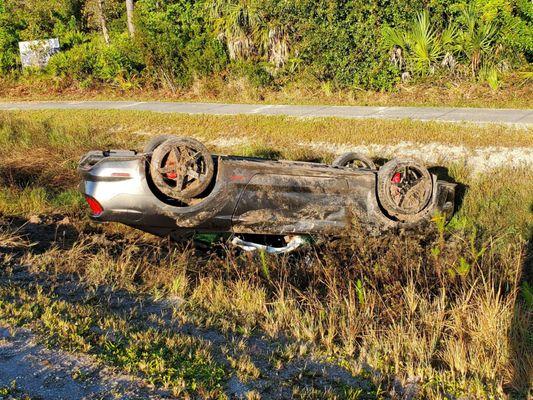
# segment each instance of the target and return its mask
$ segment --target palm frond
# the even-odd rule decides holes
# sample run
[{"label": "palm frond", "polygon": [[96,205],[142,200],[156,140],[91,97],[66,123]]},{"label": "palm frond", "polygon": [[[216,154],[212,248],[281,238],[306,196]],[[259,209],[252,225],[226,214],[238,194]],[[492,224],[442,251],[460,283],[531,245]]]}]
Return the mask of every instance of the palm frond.
[{"label": "palm frond", "polygon": [[387,26],[382,29],[382,36],[384,45],[391,48],[395,46],[405,49],[408,47],[406,40],[406,32],[403,30]]}]

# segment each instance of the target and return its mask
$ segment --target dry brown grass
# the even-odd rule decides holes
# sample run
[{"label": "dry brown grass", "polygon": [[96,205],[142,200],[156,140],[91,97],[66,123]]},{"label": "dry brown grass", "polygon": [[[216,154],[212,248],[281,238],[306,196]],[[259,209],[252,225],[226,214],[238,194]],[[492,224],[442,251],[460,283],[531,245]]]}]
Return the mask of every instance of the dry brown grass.
[{"label": "dry brown grass", "polygon": [[[128,239],[106,230],[96,236],[80,227],[83,240],[76,240],[71,246],[55,247],[38,254],[26,253],[19,262],[29,267],[31,273],[60,284],[66,274],[74,275],[85,285],[93,288],[106,287],[113,291],[126,290],[135,294],[144,293],[161,300],[177,299],[174,317],[178,322],[248,336],[261,331],[275,341],[285,337],[301,345],[295,357],[328,358],[344,366],[355,376],[369,371],[377,386],[389,389],[395,380],[405,383],[419,381],[422,398],[440,398],[444,395],[504,398],[504,388],[525,391],[528,375],[533,368],[530,343],[513,341],[531,325],[531,312],[522,308],[517,298],[520,274],[524,265],[524,243],[509,243],[502,249],[494,243],[485,245],[481,256],[472,253],[469,238],[447,234],[443,243],[433,228],[421,236],[403,235],[370,239],[357,232],[347,238],[316,246],[306,254],[264,258],[223,248],[206,255],[187,247],[167,248],[162,242]],[[261,373],[238,341],[226,350],[228,363],[243,381],[258,379]],[[458,269],[462,257],[471,267],[466,271]],[[437,259],[432,249],[437,247],[442,250]],[[17,260],[11,260],[8,265],[17,265]]]},{"label": "dry brown grass", "polygon": [[[192,136],[205,140],[231,141],[246,138],[254,142],[256,147],[279,151],[281,156],[290,157],[299,143],[323,142],[352,145],[371,144],[394,145],[402,142],[427,143],[439,143],[476,148],[489,146],[510,147],[533,147],[533,129],[516,129],[509,126],[457,124],[401,120],[397,121],[379,120],[354,120],[335,118],[300,118],[277,116],[246,116],[183,115],[129,111],[99,111],[47,110],[43,111],[4,111],[0,114],[0,137],[2,141],[2,158],[10,154],[10,146],[15,145],[19,148],[48,149],[51,156],[63,156],[67,153],[80,155],[89,148],[110,148],[121,146],[140,148],[147,137],[159,134],[171,134]],[[243,152],[247,150],[235,145],[231,146]],[[10,131],[9,137],[1,133]]]},{"label": "dry brown grass", "polygon": [[15,83],[8,80],[0,81],[1,96],[2,100],[89,99],[107,100],[112,99],[156,100],[229,102],[242,103],[294,104],[374,105],[383,106],[441,106],[464,107],[521,108],[531,108],[533,104],[533,87],[530,79],[524,78],[519,74],[507,76],[499,90],[492,90],[488,84],[459,81],[455,82],[448,79],[441,81],[432,80],[413,85],[400,85],[395,91],[389,92],[368,91],[356,89],[350,90],[339,90],[326,83],[305,81],[291,83],[278,90],[254,87],[244,78],[227,81],[227,77],[211,77],[196,80],[191,88],[172,92],[167,90],[147,88],[137,88],[123,90],[105,85],[81,89],[77,83],[52,84],[48,79],[32,79],[26,83],[20,81]]}]

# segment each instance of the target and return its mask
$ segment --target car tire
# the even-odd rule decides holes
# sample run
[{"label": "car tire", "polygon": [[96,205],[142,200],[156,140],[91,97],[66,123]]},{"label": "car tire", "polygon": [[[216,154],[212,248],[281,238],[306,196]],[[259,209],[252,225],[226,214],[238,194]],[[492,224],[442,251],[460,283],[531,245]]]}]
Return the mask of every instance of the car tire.
[{"label": "car tire", "polygon": [[197,140],[190,138],[172,136],[158,145],[153,151],[150,161],[150,172],[151,178],[156,187],[164,194],[174,199],[186,202],[191,199],[203,193],[210,185],[214,175],[214,163],[211,155],[205,146]]},{"label": "car tire", "polygon": [[431,199],[433,191],[433,180],[431,175],[427,169],[420,163],[411,159],[393,159],[382,166],[378,172],[377,195],[382,208],[391,216],[405,222],[416,222],[420,215],[424,213]]},{"label": "car tire", "polygon": [[358,169],[362,168],[375,170],[376,166],[373,161],[369,158],[359,153],[351,152],[342,154],[333,161],[332,165],[336,167],[347,167],[353,169]]},{"label": "car tire", "polygon": [[146,143],[143,148],[143,153],[150,153],[154,151],[158,146],[164,142],[169,139],[175,138],[177,136],[171,135],[159,135],[152,138],[147,142]]}]

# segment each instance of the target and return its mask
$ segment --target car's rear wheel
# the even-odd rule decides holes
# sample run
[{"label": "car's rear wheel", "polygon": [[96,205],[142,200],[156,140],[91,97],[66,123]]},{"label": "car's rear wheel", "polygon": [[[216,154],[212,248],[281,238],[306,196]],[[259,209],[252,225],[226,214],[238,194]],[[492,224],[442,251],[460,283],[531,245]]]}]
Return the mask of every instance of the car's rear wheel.
[{"label": "car's rear wheel", "polygon": [[336,167],[344,167],[352,169],[376,169],[374,162],[369,158],[361,154],[353,152],[349,152],[341,155],[334,160],[332,165]]},{"label": "car's rear wheel", "polygon": [[191,138],[177,137],[171,137],[159,144],[153,151],[150,163],[150,171],[151,177],[156,187],[164,194],[174,199],[186,201],[193,198],[201,194],[207,189],[210,184],[214,174],[214,164],[211,155],[203,144],[196,140]]},{"label": "car's rear wheel", "polygon": [[387,213],[401,221],[414,221],[426,208],[430,201],[433,190],[433,180],[428,170],[422,165],[416,161],[412,160],[405,160],[393,159],[381,167],[378,173],[378,197],[381,204]]}]

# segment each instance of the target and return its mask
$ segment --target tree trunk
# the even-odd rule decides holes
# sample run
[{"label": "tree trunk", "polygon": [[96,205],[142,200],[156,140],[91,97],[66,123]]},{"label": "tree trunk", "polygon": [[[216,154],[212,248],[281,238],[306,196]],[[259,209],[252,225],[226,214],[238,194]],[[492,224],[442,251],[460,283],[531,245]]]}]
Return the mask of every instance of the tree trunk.
[{"label": "tree trunk", "polygon": [[110,41],[109,34],[107,27],[107,25],[104,12],[103,5],[104,0],[97,0],[97,5],[99,13],[99,17],[101,26],[102,33],[106,44],[109,44]]},{"label": "tree trunk", "polygon": [[134,37],[135,32],[135,28],[133,20],[134,4],[133,0],[126,0],[127,23],[130,36],[130,37]]}]

